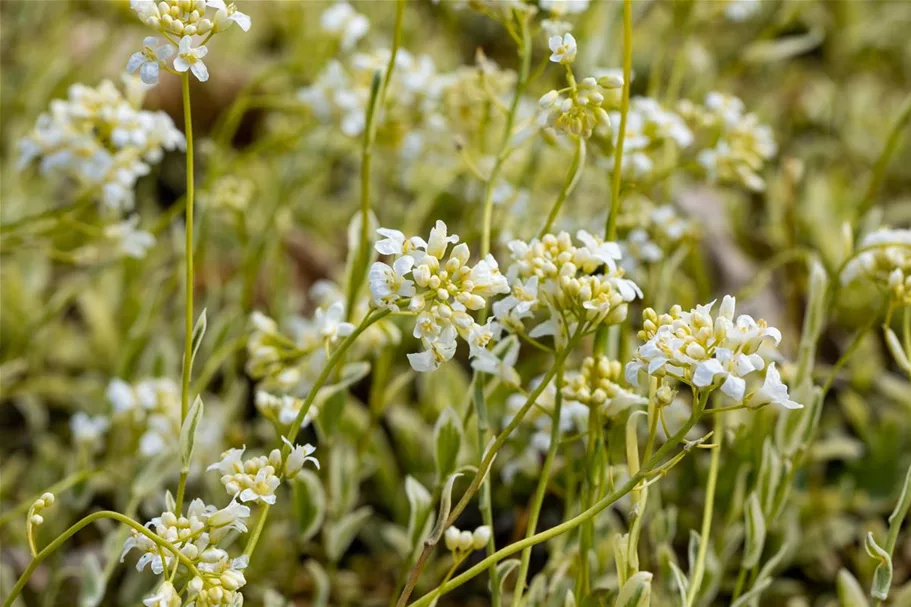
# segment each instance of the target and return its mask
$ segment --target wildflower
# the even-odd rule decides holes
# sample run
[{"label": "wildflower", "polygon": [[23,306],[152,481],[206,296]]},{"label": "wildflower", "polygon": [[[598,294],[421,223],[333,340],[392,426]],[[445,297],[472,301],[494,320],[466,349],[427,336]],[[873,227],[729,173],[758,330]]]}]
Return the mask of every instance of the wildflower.
[{"label": "wildflower", "polygon": [[207,7],[216,8],[216,13],[213,19],[213,27],[215,32],[220,32],[227,29],[236,23],[240,29],[246,32],[251,28],[252,22],[250,17],[246,14],[238,10],[234,3],[226,4],[224,0],[206,0]]},{"label": "wildflower", "polygon": [[456,332],[454,327],[450,325],[441,330],[440,336],[431,341],[425,339],[425,344],[426,350],[420,353],[408,353],[407,357],[413,369],[419,372],[428,372],[436,370],[441,364],[450,360],[454,355],[457,347],[456,338]]},{"label": "wildflower", "polygon": [[147,251],[154,246],[156,239],[151,233],[135,229],[140,219],[138,215],[134,215],[125,221],[104,227],[104,236],[114,244],[118,253],[131,258],[138,259],[145,257]]},{"label": "wildflower", "polygon": [[751,406],[756,407],[771,403],[790,409],[802,408],[801,404],[789,399],[788,389],[786,385],[782,383],[779,371],[777,369],[773,361],[768,366],[763,384],[753,395],[748,401]]},{"label": "wildflower", "polygon": [[396,260],[391,267],[383,262],[375,262],[371,267],[368,274],[369,287],[375,304],[392,310],[397,311],[399,300],[411,297],[416,293],[413,281],[405,277],[412,269],[415,262],[413,257],[405,256]]},{"label": "wildflower", "polygon": [[90,416],[83,412],[78,412],[70,419],[70,425],[72,434],[75,441],[80,444],[91,445],[93,448],[101,446],[99,444],[110,425],[110,420],[104,416]]},{"label": "wildflower", "polygon": [[158,587],[155,594],[144,599],[142,604],[147,607],[181,607],[182,601],[178,592],[170,581],[164,581]]},{"label": "wildflower", "polygon": [[360,39],[364,37],[369,29],[369,21],[366,16],[359,13],[348,3],[340,0],[328,8],[322,13],[320,22],[323,30],[340,37],[342,50],[349,50],[355,46]]},{"label": "wildflower", "polygon": [[447,548],[452,552],[465,554],[473,550],[478,550],[484,548],[487,544],[491,535],[491,529],[487,526],[481,526],[476,528],[474,532],[468,531],[461,531],[454,526],[450,526],[444,534],[444,542]]},{"label": "wildflower", "polygon": [[646,404],[647,399],[632,393],[620,386],[619,381],[622,371],[622,365],[617,361],[611,361],[606,356],[586,357],[579,372],[568,375],[566,383],[561,391],[565,398],[599,410],[607,417],[613,417],[631,406]]},{"label": "wildflower", "polygon": [[177,56],[174,60],[174,69],[178,72],[184,73],[190,70],[193,74],[200,82],[204,82],[208,80],[209,76],[207,68],[202,60],[208,53],[208,49],[204,46],[192,47],[192,40],[190,36],[184,36],[180,41]]},{"label": "wildflower", "polygon": [[552,36],[548,42],[549,49],[551,50],[550,61],[555,63],[570,64],[574,61],[577,53],[577,44],[575,39],[571,33],[567,33],[562,36]]},{"label": "wildflower", "polygon": [[871,281],[887,293],[898,305],[911,306],[911,229],[893,229],[883,228],[867,235],[860,240],[858,252],[846,263],[840,278],[842,284],[848,284],[864,278]]},{"label": "wildflower", "polygon": [[130,57],[127,66],[127,72],[134,73],[138,70],[142,82],[148,85],[156,85],[159,79],[160,65],[174,55],[174,48],[170,44],[162,43],[157,37],[146,37],[143,41],[142,50],[135,53]]},{"label": "wildflower", "polygon": [[113,404],[115,417],[125,418],[141,430],[139,452],[145,456],[151,456],[162,452],[170,447],[176,447],[180,429],[180,389],[170,378],[154,378],[142,380],[132,385],[116,377],[109,383],[106,393],[107,398]]},{"label": "wildflower", "polygon": [[567,98],[553,90],[542,96],[539,102],[540,108],[546,112],[543,116],[544,124],[551,128],[586,138],[590,138],[597,127],[611,125],[610,115],[602,107],[604,96],[602,90],[594,78],[589,77],[582,80]]},{"label": "wildflower", "polygon": [[283,435],[282,440],[291,450],[285,460],[284,467],[284,474],[287,478],[291,479],[295,478],[302,469],[304,464],[309,461],[318,469],[320,468],[317,458],[310,456],[315,452],[316,448],[309,444],[301,445],[294,445]]},{"label": "wildflower", "polygon": [[489,374],[496,376],[505,384],[509,386],[521,386],[521,379],[515,368],[519,353],[520,345],[513,336],[502,359],[488,349],[476,350],[476,354],[471,363],[472,368],[477,372]]},{"label": "wildflower", "polygon": [[349,335],[355,330],[355,326],[352,324],[343,320],[345,317],[344,304],[340,301],[334,303],[326,309],[318,308],[315,313],[315,323],[320,334],[328,343],[332,344]]},{"label": "wildflower", "polygon": [[260,502],[268,504],[274,504],[276,500],[275,492],[281,482],[277,472],[283,468],[281,453],[278,449],[273,449],[268,458],[264,456],[242,459],[245,448],[238,449],[233,448],[223,452],[221,460],[209,466],[206,470],[217,470],[221,475],[220,479],[229,495],[236,496],[242,502]]}]

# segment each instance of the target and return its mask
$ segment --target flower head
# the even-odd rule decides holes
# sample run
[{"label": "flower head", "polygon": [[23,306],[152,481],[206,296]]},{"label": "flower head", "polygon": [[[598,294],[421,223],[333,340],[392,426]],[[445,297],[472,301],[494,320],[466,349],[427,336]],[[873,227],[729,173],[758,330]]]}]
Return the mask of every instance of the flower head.
[{"label": "flower head", "polygon": [[548,42],[549,49],[551,50],[550,61],[555,63],[570,64],[574,62],[577,52],[577,44],[575,39],[571,33],[565,33],[562,37],[558,36],[552,36]]},{"label": "flower head", "polygon": [[177,56],[174,60],[174,69],[178,72],[184,73],[190,70],[197,79],[201,82],[207,81],[209,77],[208,70],[202,59],[208,52],[207,46],[192,47],[192,40],[190,36],[184,36],[179,43]]}]

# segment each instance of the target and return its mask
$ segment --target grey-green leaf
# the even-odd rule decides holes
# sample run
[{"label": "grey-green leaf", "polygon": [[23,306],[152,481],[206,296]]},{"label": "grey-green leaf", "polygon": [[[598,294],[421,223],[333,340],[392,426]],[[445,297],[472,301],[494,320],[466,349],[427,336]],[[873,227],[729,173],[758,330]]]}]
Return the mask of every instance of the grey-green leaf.
[{"label": "grey-green leaf", "polygon": [[762,555],[766,534],[766,525],[758,493],[753,492],[747,501],[745,512],[745,541],[743,559],[743,567],[748,570],[757,565]]},{"label": "grey-green leaf", "polygon": [[893,572],[891,558],[880,563],[874,571],[873,580],[871,587],[871,596],[876,599],[883,600],[887,599],[891,585]]},{"label": "grey-green leaf", "polygon": [[327,607],[329,600],[331,586],[329,576],[323,568],[317,561],[310,559],[304,564],[304,568],[308,571],[313,579],[315,589],[314,590],[311,606],[315,607]]},{"label": "grey-green leaf", "polygon": [[197,396],[189,410],[187,416],[182,425],[180,431],[179,443],[182,467],[182,472],[188,472],[191,464],[197,430],[203,415],[204,406],[201,397]]},{"label": "grey-green leaf", "polygon": [[652,574],[646,571],[639,571],[632,576],[623,586],[614,604],[615,607],[647,607],[650,602]]},{"label": "grey-green leaf", "polygon": [[441,495],[441,501],[439,513],[436,523],[431,533],[430,541],[437,542],[445,531],[445,526],[451,510],[452,496],[451,494],[454,482],[462,474],[458,472],[451,473],[445,482]]},{"label": "grey-green leaf", "polygon": [[192,370],[195,359],[207,329],[207,309],[203,309],[194,326],[191,338],[191,348],[190,369]]},{"label": "grey-green leaf", "polygon": [[291,485],[300,538],[305,541],[313,537],[319,530],[325,518],[327,508],[325,490],[318,476],[311,470],[303,469],[293,480]]},{"label": "grey-green leaf", "polygon": [[106,583],[104,574],[97,554],[93,553],[89,553],[86,557],[85,562],[80,590],[79,607],[95,607],[100,603],[104,596]]},{"label": "grey-green leaf", "polygon": [[438,479],[442,480],[455,470],[463,435],[463,429],[458,415],[451,407],[447,407],[440,415],[434,427],[435,462]]},{"label": "grey-green leaf", "polygon": [[340,520],[327,527],[324,536],[326,554],[330,562],[337,563],[344,554],[372,513],[372,508],[365,506],[343,516]]},{"label": "grey-green leaf", "polygon": [[842,607],[870,607],[864,592],[856,578],[846,569],[842,568],[838,573],[836,579],[836,586],[838,598]]},{"label": "grey-green leaf", "polygon": [[405,490],[409,505],[409,519],[407,532],[411,547],[416,546],[427,533],[431,518],[429,514],[431,503],[431,494],[423,485],[412,476],[408,476],[405,481]]}]

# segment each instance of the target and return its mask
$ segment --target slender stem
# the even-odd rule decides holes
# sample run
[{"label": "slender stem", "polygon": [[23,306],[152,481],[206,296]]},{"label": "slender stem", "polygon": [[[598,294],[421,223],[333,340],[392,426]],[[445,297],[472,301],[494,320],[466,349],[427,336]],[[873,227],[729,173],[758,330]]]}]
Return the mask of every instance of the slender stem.
[{"label": "slender stem", "polygon": [[[471,500],[478,489],[482,480],[498,451],[508,439],[511,434],[521,422],[562,366],[566,358],[575,347],[582,336],[582,332],[578,331],[573,337],[565,350],[561,351],[555,358],[554,364],[544,376],[539,384],[528,396],[524,404],[506,427],[497,437],[489,449],[471,483],[456,506],[452,509],[449,517],[443,526],[445,528],[452,525]],[[421,573],[429,558],[437,541],[427,540],[423,550],[409,573],[407,582],[396,604],[397,607],[404,607],[420,576]]]},{"label": "slender stem", "polygon": [[622,98],[620,112],[621,117],[616,147],[614,153],[614,166],[612,176],[611,205],[605,229],[605,240],[612,241],[616,239],[616,223],[620,208],[622,161],[630,99],[630,95],[632,64],[632,0],[624,0],[623,13],[624,40],[623,49],[623,77]]},{"label": "slender stem", "polygon": [[717,415],[715,419],[715,438],[717,443],[712,452],[709,471],[700,537],[700,542],[693,574],[687,597],[687,607],[693,606],[703,577],[710,538],[711,525],[713,516],[714,499],[720,462],[720,457],[724,432],[724,416]]},{"label": "slender stem", "polygon": [[200,575],[194,564],[176,546],[160,537],[139,523],[124,515],[113,511],[99,511],[85,517],[66,530],[33,558],[10,592],[2,607],[11,607],[38,566],[49,556],[63,545],[69,538],[82,529],[97,520],[105,518],[113,519],[126,525],[147,537],[161,547],[169,551],[195,575]]},{"label": "slender stem", "polygon": [[[189,73],[185,73],[181,76],[186,142],[186,174],[185,245],[185,345],[182,369],[181,414],[181,425],[185,419],[189,408],[192,347],[192,338],[194,319],[193,307],[194,283],[193,251],[194,189],[194,153],[191,108]],[[181,470],[178,486],[176,502],[176,513],[181,512],[188,472]]]},{"label": "slender stem", "polygon": [[[371,325],[390,314],[389,310],[384,309],[372,312],[366,316],[358,327],[339,344],[326,363],[307,395],[295,419],[290,426],[288,438],[288,442],[293,445],[302,423],[321,389],[329,379],[338,363],[343,359],[347,351],[359,336]],[[269,504],[264,504],[255,528],[244,549],[244,554],[249,557],[253,554],[267,520],[270,509]],[[283,447],[283,459],[286,458],[291,449],[286,443]]]},{"label": "slender stem", "polygon": [[584,168],[586,155],[586,146],[584,138],[578,136],[576,144],[576,150],[563,187],[550,211],[546,221],[542,227],[538,235],[541,238],[550,231],[565,201],[575,188],[580,180]]},{"label": "slender stem", "polygon": [[[596,503],[589,509],[566,521],[552,528],[521,540],[501,549],[494,554],[484,559],[449,582],[440,587],[441,594],[460,586],[487,569],[491,565],[520,551],[568,532],[589,520],[631,491],[655,469],[701,418],[706,400],[700,399],[696,404],[689,419],[652,457],[641,469],[619,488]],[[411,607],[427,607],[432,601],[433,597],[425,596],[411,604]]]},{"label": "slender stem", "polygon": [[[483,452],[486,445],[489,441],[489,422],[484,392],[484,376],[476,373],[473,378],[474,388],[474,401],[477,417],[478,461],[479,467],[483,460]],[[493,511],[491,497],[491,484],[490,475],[485,475],[479,494],[479,507],[484,525],[488,526],[491,531],[486,550],[488,554],[493,554],[496,550],[493,520]],[[491,593],[491,607],[500,607],[499,578],[495,564],[489,570]]]},{"label": "slender stem", "polygon": [[[529,513],[525,538],[527,539],[534,536],[550,477],[551,471],[561,439],[560,425],[559,421],[562,408],[562,399],[563,371],[561,368],[555,377],[556,394],[552,423],[550,442],[533,499],[529,509]],[[512,603],[512,607],[520,607],[530,564],[532,546],[528,546],[522,550],[514,594]]]},{"label": "slender stem", "polygon": [[520,58],[520,68],[513,99],[507,116],[500,148],[493,167],[485,185],[483,201],[483,216],[482,235],[480,252],[482,259],[490,252],[493,206],[493,191],[504,163],[507,157],[512,137],[512,132],[520,101],[524,93],[530,70],[532,50],[531,38],[526,15],[517,16],[519,23],[521,35],[521,42],[519,50]]},{"label": "slender stem", "polygon": [[904,128],[911,119],[911,93],[906,98],[891,129],[885,145],[876,162],[863,198],[858,207],[857,218],[861,217],[873,204],[877,193],[882,183],[891,158],[897,147]]},{"label": "slender stem", "polygon": [[370,102],[368,103],[363,140],[361,171],[361,189],[360,204],[361,220],[360,241],[354,263],[352,266],[346,301],[346,312],[347,320],[351,321],[356,297],[367,271],[367,263],[369,259],[370,239],[369,221],[370,207],[370,181],[373,150],[378,125],[377,114],[383,106],[390,83],[402,37],[405,0],[397,0],[393,43],[382,83],[376,78],[372,86]]}]

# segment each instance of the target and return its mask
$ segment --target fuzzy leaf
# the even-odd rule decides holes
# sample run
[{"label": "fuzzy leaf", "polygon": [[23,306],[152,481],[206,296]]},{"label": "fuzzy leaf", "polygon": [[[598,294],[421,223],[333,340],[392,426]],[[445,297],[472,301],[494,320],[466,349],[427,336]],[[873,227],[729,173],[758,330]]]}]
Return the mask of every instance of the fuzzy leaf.
[{"label": "fuzzy leaf", "polygon": [[521,565],[521,561],[515,558],[511,558],[500,562],[496,566],[497,577],[499,580],[499,590],[501,594],[505,592],[504,587],[509,575]]},{"label": "fuzzy leaf", "polygon": [[299,536],[303,540],[309,540],[318,532],[325,518],[327,508],[325,491],[319,477],[312,470],[302,469],[291,483]]},{"label": "fuzzy leaf", "polygon": [[669,560],[668,563],[674,576],[676,589],[677,588],[681,606],[685,607],[687,602],[687,595],[689,588],[689,581],[686,575],[675,562]]},{"label": "fuzzy leaf", "polygon": [[181,457],[182,468],[182,472],[189,472],[196,437],[197,429],[202,419],[204,407],[201,397],[197,396],[189,410],[180,430],[179,444]]}]

